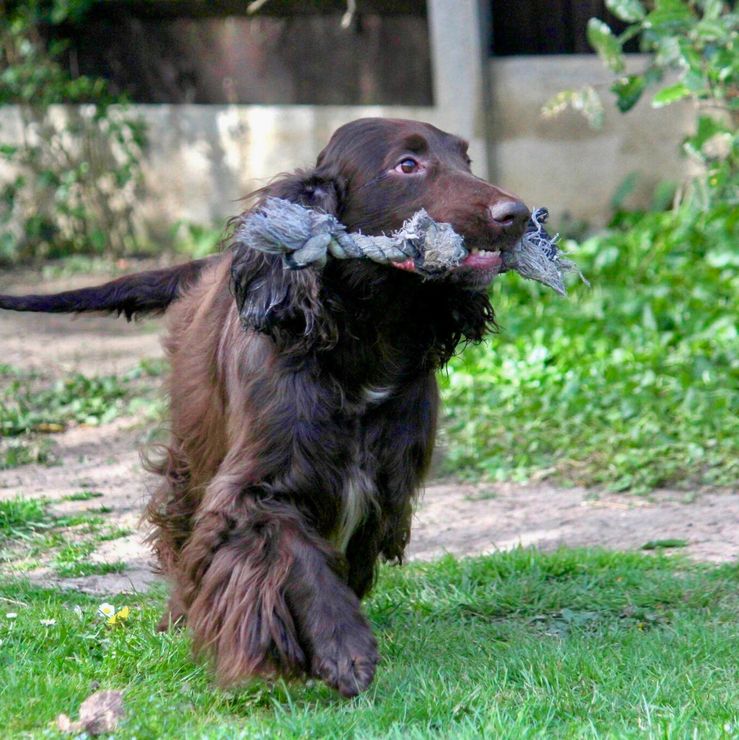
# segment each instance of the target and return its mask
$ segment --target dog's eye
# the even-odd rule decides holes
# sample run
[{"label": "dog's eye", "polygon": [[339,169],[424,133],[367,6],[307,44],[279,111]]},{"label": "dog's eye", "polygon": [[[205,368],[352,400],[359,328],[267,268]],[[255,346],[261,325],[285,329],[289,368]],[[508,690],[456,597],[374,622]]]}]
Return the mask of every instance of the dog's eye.
[{"label": "dog's eye", "polygon": [[420,167],[418,161],[410,157],[406,157],[398,163],[395,168],[396,170],[405,174],[411,174],[418,171]]}]

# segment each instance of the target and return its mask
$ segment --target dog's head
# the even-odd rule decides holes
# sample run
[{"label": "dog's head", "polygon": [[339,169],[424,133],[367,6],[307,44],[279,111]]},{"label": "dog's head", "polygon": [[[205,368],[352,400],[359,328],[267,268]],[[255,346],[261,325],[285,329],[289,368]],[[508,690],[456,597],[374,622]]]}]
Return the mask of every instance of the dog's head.
[{"label": "dog's head", "polygon": [[466,141],[428,124],[414,121],[372,118],[355,121],[339,128],[319,156],[314,176],[318,176],[322,185],[311,184],[312,189],[325,197],[339,219],[352,231],[358,230],[371,235],[393,231],[422,207],[437,221],[451,224],[455,231],[463,236],[471,253],[455,277],[476,283],[489,282],[500,266],[499,251],[511,248],[522,235],[530,214],[526,206],[515,196],[472,175]]},{"label": "dog's head", "polygon": [[[511,248],[521,238],[530,214],[526,207],[517,197],[472,175],[466,142],[431,125],[415,121],[373,118],[357,120],[338,129],[319,156],[315,168],[283,176],[256,194],[259,201],[272,195],[333,214],[351,231],[374,235],[394,231],[422,207],[437,221],[448,223],[463,237],[470,254],[446,279],[455,286],[483,295],[488,284],[501,268],[501,251]],[[325,312],[318,272],[309,268],[298,273],[273,271],[268,281],[256,279],[255,259],[266,263],[268,258],[236,253],[233,272],[236,297],[245,323],[269,334],[289,328],[306,336],[318,333],[325,343],[336,332]],[[394,271],[392,267],[344,265],[339,269],[349,272],[361,270]],[[480,328],[461,332],[476,340],[489,322],[490,310]],[[403,279],[420,282],[419,277],[410,275]]]}]

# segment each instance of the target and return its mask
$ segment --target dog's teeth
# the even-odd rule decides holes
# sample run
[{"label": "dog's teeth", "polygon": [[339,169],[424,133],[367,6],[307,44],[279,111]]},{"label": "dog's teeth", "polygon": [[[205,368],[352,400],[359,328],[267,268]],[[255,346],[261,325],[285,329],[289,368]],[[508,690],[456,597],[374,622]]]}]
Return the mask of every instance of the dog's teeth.
[{"label": "dog's teeth", "polygon": [[473,247],[470,251],[471,254],[475,255],[479,253],[479,248]]}]

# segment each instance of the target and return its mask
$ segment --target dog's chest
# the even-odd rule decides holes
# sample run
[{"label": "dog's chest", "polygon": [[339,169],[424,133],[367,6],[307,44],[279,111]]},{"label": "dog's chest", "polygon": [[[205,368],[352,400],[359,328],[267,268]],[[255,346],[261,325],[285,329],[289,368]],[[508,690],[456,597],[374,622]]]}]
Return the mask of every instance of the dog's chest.
[{"label": "dog's chest", "polygon": [[365,437],[365,415],[380,406],[393,396],[394,390],[393,386],[367,385],[362,387],[357,396],[357,400],[347,409],[354,420],[350,432],[348,425],[346,442],[351,445],[350,457],[351,462],[344,478],[341,493],[341,511],[338,524],[331,538],[333,542],[340,551],[345,552],[351,538],[362,524],[372,509],[380,506],[375,478],[377,473],[375,460],[372,451],[368,449]]},{"label": "dog's chest", "polygon": [[392,396],[394,390],[392,386],[387,386],[367,385],[362,390],[360,397],[367,407],[372,407],[380,404]]}]

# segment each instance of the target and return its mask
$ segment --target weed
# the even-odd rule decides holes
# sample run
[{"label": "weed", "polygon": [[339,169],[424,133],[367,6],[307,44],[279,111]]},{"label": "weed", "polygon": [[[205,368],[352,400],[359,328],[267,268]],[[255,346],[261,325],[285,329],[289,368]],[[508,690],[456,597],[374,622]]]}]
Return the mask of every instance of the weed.
[{"label": "weed", "polygon": [[3,439],[0,435],[0,470],[9,469],[30,464],[49,465],[55,463],[56,459],[53,453],[53,444],[47,439],[30,438],[16,439]]},{"label": "weed", "polygon": [[61,499],[63,501],[85,501],[97,498],[103,497],[104,494],[100,492],[88,490],[83,490],[66,496]]},{"label": "weed", "polygon": [[104,575],[116,573],[123,573],[126,569],[126,563],[122,561],[106,562],[94,562],[75,561],[67,563],[55,565],[54,570],[57,576],[61,578],[71,578],[84,577],[96,575]]},{"label": "weed", "polygon": [[133,529],[122,527],[114,527],[105,532],[99,534],[96,539],[97,542],[104,542],[127,537],[134,533]]},{"label": "weed", "polygon": [[676,548],[682,548],[687,547],[688,543],[685,539],[659,539],[649,541],[642,545],[641,549],[646,550],[654,550]]},{"label": "weed", "polygon": [[[149,380],[164,372],[167,363],[157,360],[145,361],[121,376],[88,376],[78,373],[53,381],[5,366],[0,378],[7,381],[0,388],[0,468],[36,462],[50,462],[52,458],[48,451],[50,446],[46,441],[38,441],[37,434],[51,434],[64,431],[69,424],[97,425],[107,423],[121,414],[136,413],[145,415],[147,419],[160,418],[162,405],[154,398],[155,390]],[[3,437],[20,437],[20,440],[2,440]]]},{"label": "weed", "polygon": [[0,538],[18,538],[37,531],[47,526],[51,520],[47,512],[48,502],[42,499],[16,497],[11,499],[0,501]]}]

